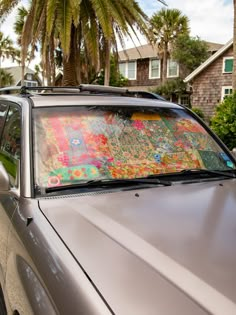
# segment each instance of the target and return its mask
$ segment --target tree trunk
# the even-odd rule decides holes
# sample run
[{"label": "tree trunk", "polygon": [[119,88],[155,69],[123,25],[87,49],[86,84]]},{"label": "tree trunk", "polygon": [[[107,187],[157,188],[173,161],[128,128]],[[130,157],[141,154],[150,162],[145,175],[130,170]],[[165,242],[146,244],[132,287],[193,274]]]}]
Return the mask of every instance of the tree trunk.
[{"label": "tree trunk", "polygon": [[81,68],[81,48],[82,36],[81,23],[80,23],[77,30],[76,38],[78,38],[78,42],[76,44],[76,75],[77,83],[80,84],[82,83]]},{"label": "tree trunk", "polygon": [[76,58],[75,54],[76,50],[76,34],[74,25],[72,25],[71,35],[70,52],[69,56],[64,56],[63,54],[63,86],[75,86],[77,85],[76,66]]},{"label": "tree trunk", "polygon": [[234,21],[233,38],[233,54],[234,58],[233,65],[232,82],[232,85],[233,91],[236,91],[236,0],[233,1],[234,7]]},{"label": "tree trunk", "polygon": [[52,86],[51,75],[50,57],[50,48],[48,45],[47,49],[47,53],[46,64],[45,69],[46,67],[46,72],[47,84],[48,86]]},{"label": "tree trunk", "polygon": [[21,86],[24,86],[24,82],[25,72],[25,62],[23,62],[21,68]]},{"label": "tree trunk", "polygon": [[52,86],[55,86],[55,63],[54,54],[55,48],[54,41],[53,37],[51,37],[50,42],[49,55],[50,53],[50,68],[51,82]]},{"label": "tree trunk", "polygon": [[[0,89],[2,86],[2,72],[0,72]],[[0,70],[2,70],[1,67],[1,53],[0,56]]]},{"label": "tree trunk", "polygon": [[110,78],[110,55],[111,43],[110,39],[106,40],[105,41],[105,61],[104,78],[104,85],[105,85],[109,86]]},{"label": "tree trunk", "polygon": [[167,62],[168,48],[168,44],[166,43],[164,43],[163,56],[163,64],[162,69],[161,80],[163,86],[166,83],[167,79]]}]

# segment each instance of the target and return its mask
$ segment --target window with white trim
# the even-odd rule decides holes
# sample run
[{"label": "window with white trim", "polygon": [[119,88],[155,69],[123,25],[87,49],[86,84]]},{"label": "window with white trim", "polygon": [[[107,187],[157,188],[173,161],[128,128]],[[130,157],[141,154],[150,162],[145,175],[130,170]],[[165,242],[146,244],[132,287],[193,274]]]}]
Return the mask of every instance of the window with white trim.
[{"label": "window with white trim", "polygon": [[169,59],[168,58],[167,65],[167,77],[171,78],[172,77],[178,77],[179,75],[179,65],[176,61]]},{"label": "window with white trim", "polygon": [[119,71],[121,75],[123,75],[124,78],[126,75],[126,63],[124,62],[120,63],[119,64]]},{"label": "window with white trim", "polygon": [[160,77],[160,60],[158,59],[150,59],[149,62],[149,79],[161,78]]},{"label": "window with white trim", "polygon": [[224,57],[223,60],[223,73],[232,73],[233,71],[233,57]]},{"label": "window with white trim", "polygon": [[32,81],[24,80],[24,85],[30,87],[34,87],[38,86],[38,82],[36,81]]},{"label": "window with white trim", "polygon": [[28,73],[26,74],[26,78],[28,81],[32,81],[33,79],[33,74],[32,73]]},{"label": "window with white trim", "polygon": [[186,95],[182,95],[179,97],[179,101],[178,102],[182,105],[189,106],[190,104],[190,98],[189,94],[184,94]]},{"label": "window with white trim", "polygon": [[222,93],[221,98],[222,100],[226,97],[232,94],[233,92],[232,86],[223,86],[222,89]]},{"label": "window with white trim", "polygon": [[130,80],[136,80],[136,61],[131,61],[127,62],[123,62],[119,63],[119,70],[122,75]]}]

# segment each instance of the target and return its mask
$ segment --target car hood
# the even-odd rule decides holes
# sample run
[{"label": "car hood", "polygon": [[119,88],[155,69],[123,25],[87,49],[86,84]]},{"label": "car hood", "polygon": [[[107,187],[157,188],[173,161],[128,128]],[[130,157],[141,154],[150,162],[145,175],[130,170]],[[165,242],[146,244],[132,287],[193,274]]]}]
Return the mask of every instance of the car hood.
[{"label": "car hood", "polygon": [[158,187],[147,189],[123,191],[113,191],[105,190],[101,192],[40,199],[40,208],[73,254],[75,258],[104,298],[115,314],[149,314],[173,315],[194,314],[236,314],[236,248],[235,244],[236,236],[236,180],[228,180],[186,184],[178,184],[168,187]]}]

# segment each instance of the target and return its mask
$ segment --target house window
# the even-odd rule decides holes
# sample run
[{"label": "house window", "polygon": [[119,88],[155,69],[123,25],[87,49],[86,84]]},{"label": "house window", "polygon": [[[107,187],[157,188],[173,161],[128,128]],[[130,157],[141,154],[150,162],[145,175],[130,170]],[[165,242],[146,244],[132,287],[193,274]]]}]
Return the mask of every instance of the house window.
[{"label": "house window", "polygon": [[30,81],[24,80],[24,85],[30,87],[34,87],[38,86],[38,82],[36,81]]},{"label": "house window", "polygon": [[149,78],[151,79],[156,78],[160,78],[160,60],[158,59],[150,59],[149,64]]},{"label": "house window", "polygon": [[189,94],[185,94],[187,95],[181,95],[179,98],[179,102],[180,104],[188,107],[190,104],[190,99]]},{"label": "house window", "polygon": [[33,74],[29,73],[26,74],[26,78],[28,81],[32,81],[33,79]]},{"label": "house window", "polygon": [[233,71],[233,57],[227,57],[223,58],[223,73],[232,73]]},{"label": "house window", "polygon": [[178,77],[179,75],[179,66],[177,62],[173,60],[169,59],[168,58],[167,65],[167,77]]},{"label": "house window", "polygon": [[131,61],[127,62],[119,63],[119,70],[122,75],[130,80],[135,80],[136,78],[136,61]]},{"label": "house window", "polygon": [[123,63],[119,63],[119,70],[120,74],[124,77],[126,77],[126,64],[124,61]]},{"label": "house window", "polygon": [[232,86],[223,86],[222,89],[222,98],[221,96],[222,100],[226,97],[232,94],[233,91]]}]

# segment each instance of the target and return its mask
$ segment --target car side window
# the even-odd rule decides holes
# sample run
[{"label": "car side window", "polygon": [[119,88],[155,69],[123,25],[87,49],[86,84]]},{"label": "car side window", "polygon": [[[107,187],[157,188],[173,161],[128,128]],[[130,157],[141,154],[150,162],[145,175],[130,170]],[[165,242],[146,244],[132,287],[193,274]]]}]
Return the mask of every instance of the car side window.
[{"label": "car side window", "polygon": [[0,137],[1,135],[4,124],[5,119],[8,107],[6,104],[0,103]]},{"label": "car side window", "polygon": [[16,106],[10,105],[6,118],[5,124],[3,128],[0,146],[0,160],[3,164],[9,175],[12,186],[18,187],[18,174],[20,163],[20,156],[21,152],[20,148],[21,142],[21,114],[20,109]]}]

